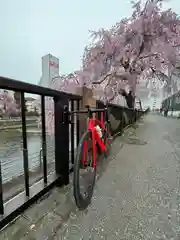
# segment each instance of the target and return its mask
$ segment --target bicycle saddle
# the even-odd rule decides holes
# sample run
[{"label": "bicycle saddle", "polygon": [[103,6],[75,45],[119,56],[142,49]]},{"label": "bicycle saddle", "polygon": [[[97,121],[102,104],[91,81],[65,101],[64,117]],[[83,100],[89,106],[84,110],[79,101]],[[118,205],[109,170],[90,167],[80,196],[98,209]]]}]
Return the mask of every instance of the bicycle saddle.
[{"label": "bicycle saddle", "polygon": [[83,106],[88,109],[91,107],[88,105]]}]

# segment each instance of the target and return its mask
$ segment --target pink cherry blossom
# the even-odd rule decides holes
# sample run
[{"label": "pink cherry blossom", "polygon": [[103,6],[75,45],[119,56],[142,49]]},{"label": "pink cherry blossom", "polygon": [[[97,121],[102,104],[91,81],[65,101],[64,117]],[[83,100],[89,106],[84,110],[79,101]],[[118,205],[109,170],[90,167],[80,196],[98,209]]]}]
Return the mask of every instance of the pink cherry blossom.
[{"label": "pink cherry blossom", "polygon": [[[151,69],[156,72],[163,73],[165,68],[172,72],[179,60],[179,50],[176,46],[180,40],[180,30],[179,32],[180,21],[176,13],[175,13],[170,9],[166,10],[162,10],[162,1],[149,0],[145,3],[143,8],[140,0],[133,5],[134,12],[130,18],[122,20],[110,29],[106,30],[102,29],[97,32],[93,32],[93,34],[95,41],[90,47],[86,47],[83,60],[83,66],[82,73],[86,75],[85,82],[88,85],[94,81],[103,83],[104,88],[113,87],[117,91],[113,91],[114,97],[119,94],[119,90],[123,85],[119,83],[125,81],[135,93],[137,82],[141,79],[145,80],[152,73]],[[110,74],[112,77],[107,80],[106,76]]]}]

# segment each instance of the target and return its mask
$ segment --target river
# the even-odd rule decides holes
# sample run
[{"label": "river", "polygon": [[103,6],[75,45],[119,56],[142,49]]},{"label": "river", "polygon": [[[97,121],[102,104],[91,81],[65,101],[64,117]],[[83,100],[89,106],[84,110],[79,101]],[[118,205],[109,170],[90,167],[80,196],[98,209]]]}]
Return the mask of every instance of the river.
[{"label": "river", "polygon": [[[22,134],[20,131],[12,130],[7,132],[1,131],[0,144],[0,156],[2,172],[2,177],[3,183],[7,182],[20,175],[23,174],[23,147]],[[41,137],[40,133],[37,132],[37,129],[34,129],[34,134],[32,128],[30,133],[27,134],[28,151],[29,169],[32,170],[36,169],[40,164],[40,159],[41,141]],[[54,137],[47,136],[48,162],[53,161],[54,161]]]},{"label": "river", "polygon": [[[11,130],[7,131],[0,131],[0,158],[2,174],[2,178],[3,184],[19,176],[20,175],[24,174],[23,161],[23,149],[22,132],[17,130]],[[40,129],[36,128],[34,129],[30,128],[28,133],[27,133],[28,155],[29,170],[32,171],[36,170],[40,165],[40,161],[42,164],[42,155],[40,159],[40,151],[42,146]],[[46,134],[47,150],[47,163],[51,163],[55,161],[55,155],[54,136],[49,136],[51,135]],[[74,146],[77,146],[76,139],[76,135],[75,133],[74,142]],[[71,152],[71,145],[69,141],[69,149]],[[71,162],[71,153],[68,160]]]}]

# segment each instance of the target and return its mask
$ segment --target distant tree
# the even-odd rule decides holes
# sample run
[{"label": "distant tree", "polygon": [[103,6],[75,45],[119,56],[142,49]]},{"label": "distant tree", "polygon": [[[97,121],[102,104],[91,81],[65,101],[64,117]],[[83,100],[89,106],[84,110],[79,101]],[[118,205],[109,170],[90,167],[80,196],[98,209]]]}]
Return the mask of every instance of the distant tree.
[{"label": "distant tree", "polygon": [[3,91],[5,92],[0,92],[0,109],[3,113],[4,116],[8,117],[12,117],[19,116],[20,112],[19,108],[18,107],[18,106],[13,98],[8,92],[9,91]]},{"label": "distant tree", "polygon": [[14,97],[15,101],[19,108],[20,108],[21,104],[21,93],[16,91],[14,93]]}]

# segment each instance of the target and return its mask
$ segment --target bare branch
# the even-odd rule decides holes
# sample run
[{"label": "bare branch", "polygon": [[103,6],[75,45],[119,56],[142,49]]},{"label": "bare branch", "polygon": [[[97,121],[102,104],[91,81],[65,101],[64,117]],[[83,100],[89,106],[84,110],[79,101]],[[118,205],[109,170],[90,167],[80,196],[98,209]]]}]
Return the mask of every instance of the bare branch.
[{"label": "bare branch", "polygon": [[113,73],[107,73],[109,74],[105,75],[105,77],[104,77],[99,81],[92,82],[93,85],[94,83],[94,85],[103,83],[110,75],[111,77]]},{"label": "bare branch", "polygon": [[158,56],[158,53],[154,53],[156,54],[152,54],[139,57],[139,59],[142,59],[154,56]]}]

